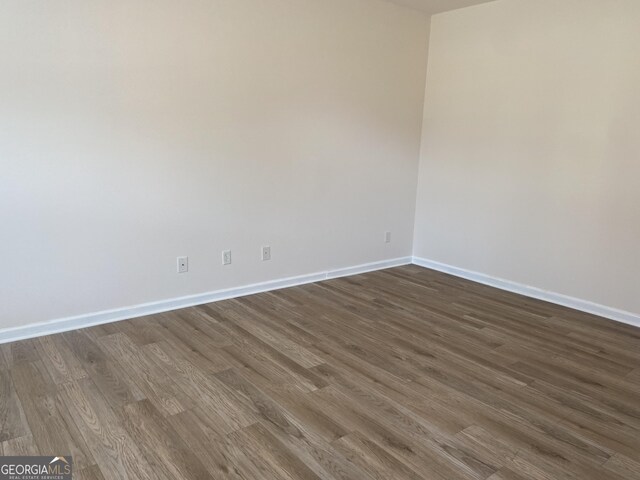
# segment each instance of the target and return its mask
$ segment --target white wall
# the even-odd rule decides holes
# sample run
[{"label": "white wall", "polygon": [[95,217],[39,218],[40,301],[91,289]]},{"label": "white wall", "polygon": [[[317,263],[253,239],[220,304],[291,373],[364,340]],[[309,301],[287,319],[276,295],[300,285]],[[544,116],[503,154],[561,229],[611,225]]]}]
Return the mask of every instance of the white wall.
[{"label": "white wall", "polygon": [[640,314],[640,2],[636,0],[503,0],[432,17],[414,252],[417,256]]},{"label": "white wall", "polygon": [[[35,1],[3,0],[0,6],[0,239],[3,257],[0,278],[0,329],[53,319],[409,255],[411,251],[427,51],[427,15],[378,0],[212,0],[205,1],[88,0]],[[190,273],[176,275],[176,256],[190,256]],[[272,246],[272,262],[260,262],[258,253],[263,243]],[[221,267],[221,250],[233,249],[233,265]],[[382,242],[386,230],[394,232],[392,244]]]}]

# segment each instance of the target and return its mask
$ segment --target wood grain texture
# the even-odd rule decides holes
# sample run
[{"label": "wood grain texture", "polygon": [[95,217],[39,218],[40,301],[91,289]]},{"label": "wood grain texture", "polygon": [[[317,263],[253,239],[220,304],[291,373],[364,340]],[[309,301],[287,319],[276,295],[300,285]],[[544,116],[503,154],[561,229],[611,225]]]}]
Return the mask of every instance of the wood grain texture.
[{"label": "wood grain texture", "polygon": [[77,479],[304,479],[563,480],[640,479],[640,329],[417,267],[407,266],[236,299],[0,346],[0,455],[42,454],[52,455],[72,452]]}]

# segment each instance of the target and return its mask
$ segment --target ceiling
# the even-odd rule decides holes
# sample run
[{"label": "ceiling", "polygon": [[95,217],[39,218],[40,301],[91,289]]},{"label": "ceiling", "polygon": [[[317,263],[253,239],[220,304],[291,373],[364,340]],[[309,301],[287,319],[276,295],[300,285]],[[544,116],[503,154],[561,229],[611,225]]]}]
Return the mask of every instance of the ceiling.
[{"label": "ceiling", "polygon": [[478,4],[486,3],[494,0],[389,0],[394,3],[425,11],[432,14]]}]

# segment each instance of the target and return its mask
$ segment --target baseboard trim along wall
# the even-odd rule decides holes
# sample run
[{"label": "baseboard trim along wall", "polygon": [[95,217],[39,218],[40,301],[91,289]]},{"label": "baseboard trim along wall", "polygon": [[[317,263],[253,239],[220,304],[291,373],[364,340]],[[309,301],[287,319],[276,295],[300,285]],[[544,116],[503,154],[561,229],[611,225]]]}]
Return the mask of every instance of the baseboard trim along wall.
[{"label": "baseboard trim along wall", "polygon": [[418,257],[413,257],[412,263],[427,268],[497,288],[529,297],[538,299],[584,312],[596,315],[627,324],[640,327],[640,315],[569,296],[549,291],[480,273]]},{"label": "baseboard trim along wall", "polygon": [[640,327],[640,315],[601,305],[584,300],[548,291],[507,280],[418,257],[402,257],[393,259],[298,276],[285,278],[238,287],[115,309],[53,320],[46,322],[0,330],[0,344],[47,335],[169,311],[259,293],[331,279],[411,264],[438,271],[504,290],[582,311],[627,324]]},{"label": "baseboard trim along wall", "polygon": [[0,344],[73,330],[108,323],[189,307],[264,292],[331,279],[410,264],[413,261],[411,257],[398,258],[327,271],[280,279],[233,288],[132,306],[53,320],[51,321],[0,330]]}]

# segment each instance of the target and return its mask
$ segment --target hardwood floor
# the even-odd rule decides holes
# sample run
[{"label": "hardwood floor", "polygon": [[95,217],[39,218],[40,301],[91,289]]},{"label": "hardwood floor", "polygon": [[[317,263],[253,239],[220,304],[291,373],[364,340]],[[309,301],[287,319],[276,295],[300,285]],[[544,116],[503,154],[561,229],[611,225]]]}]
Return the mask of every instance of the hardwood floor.
[{"label": "hardwood floor", "polygon": [[408,266],[227,301],[0,346],[0,455],[43,454],[73,454],[75,479],[423,479],[559,480],[640,479],[640,329],[515,295],[414,266]]}]

